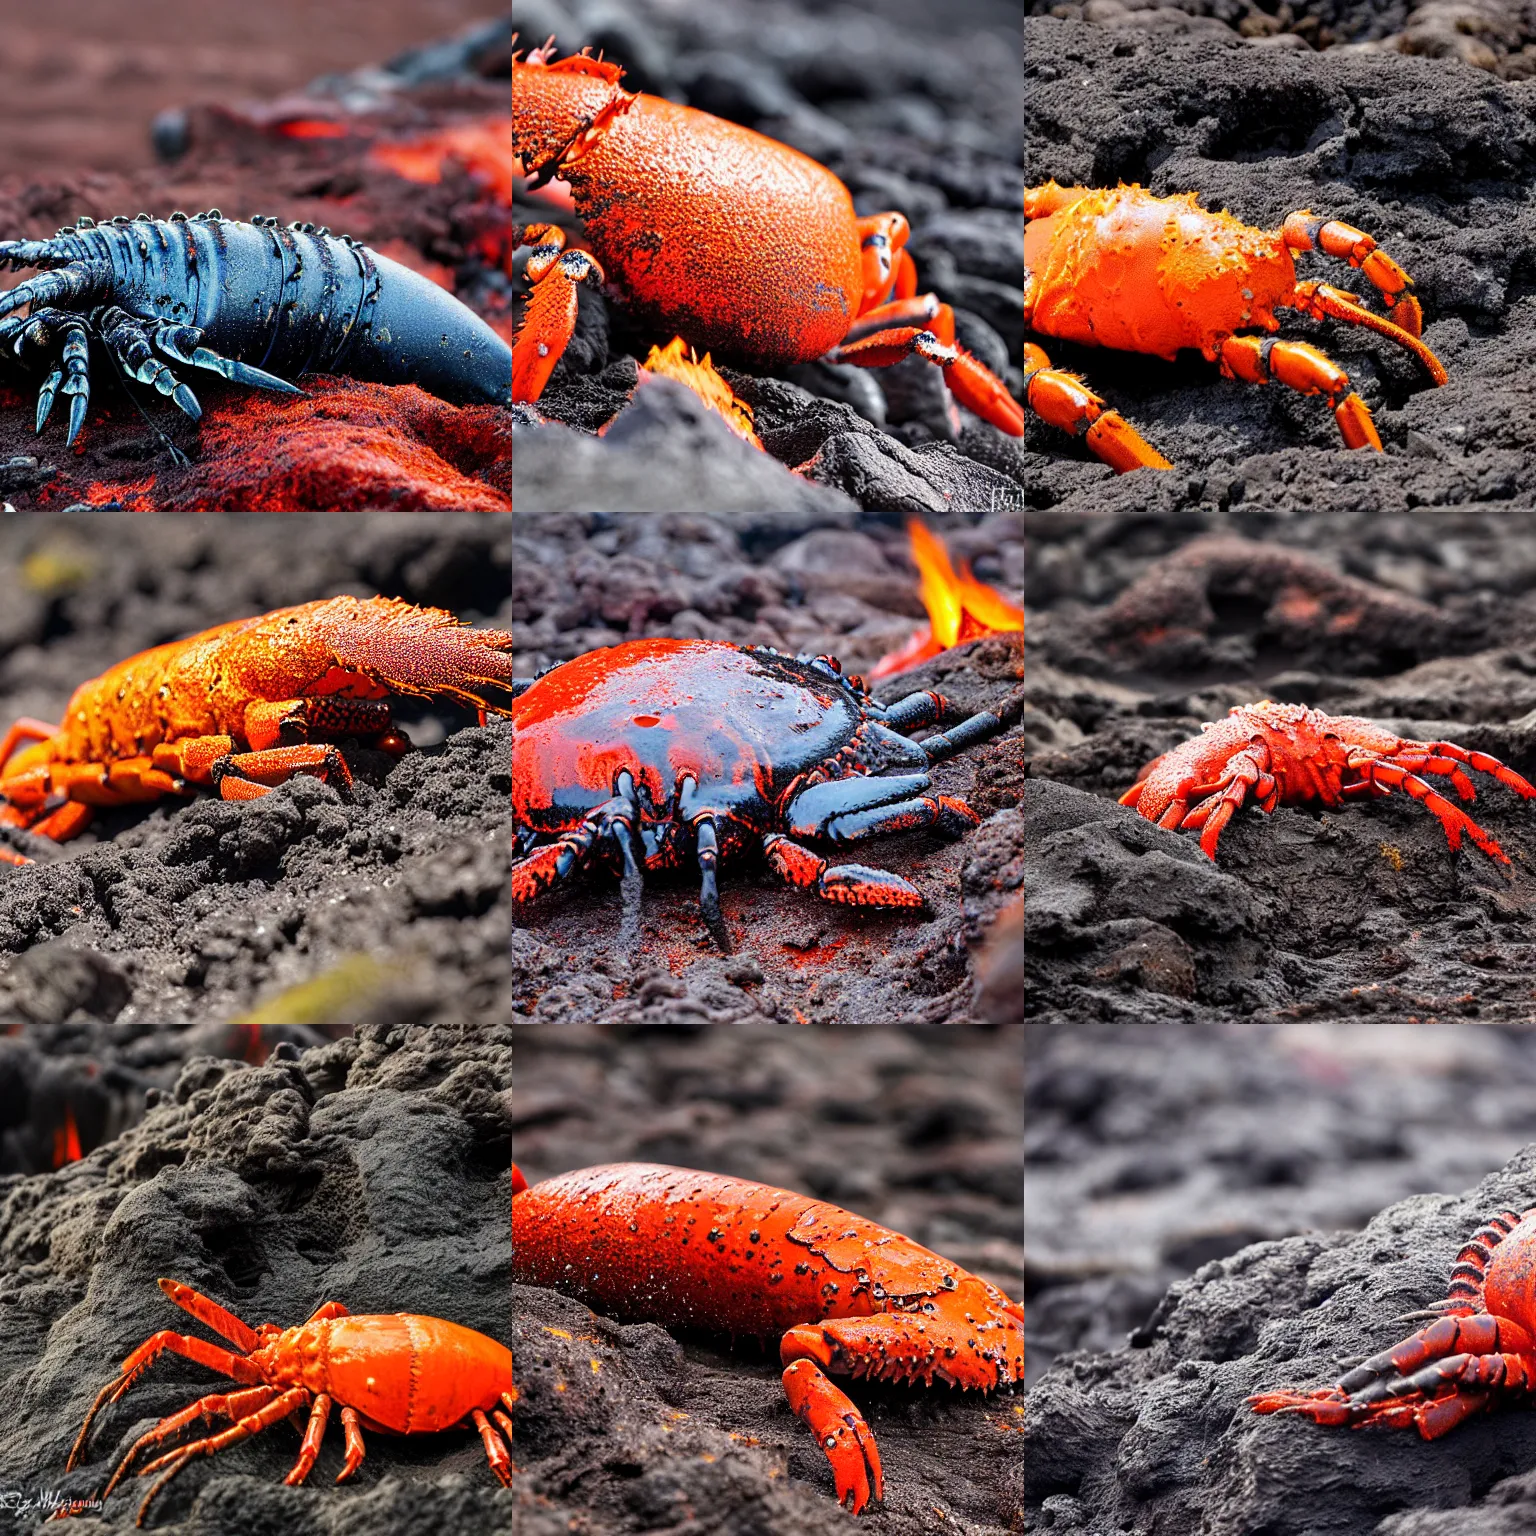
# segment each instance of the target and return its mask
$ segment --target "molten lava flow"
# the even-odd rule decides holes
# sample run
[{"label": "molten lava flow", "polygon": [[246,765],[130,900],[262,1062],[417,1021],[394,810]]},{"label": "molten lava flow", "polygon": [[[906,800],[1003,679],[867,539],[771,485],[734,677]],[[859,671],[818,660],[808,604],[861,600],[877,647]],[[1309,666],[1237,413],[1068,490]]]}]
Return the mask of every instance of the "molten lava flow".
[{"label": "molten lava flow", "polygon": [[907,522],[912,554],[921,578],[920,594],[930,619],[929,628],[916,632],[904,647],[883,657],[868,674],[871,681],[905,671],[956,645],[993,634],[1023,631],[1024,611],[972,575],[968,562],[961,560],[958,575],[952,566],[944,545],[918,520]]},{"label": "molten lava flow", "polygon": [[730,387],[713,367],[710,354],[706,353],[702,360],[678,336],[664,349],[653,347],[642,368],[650,372],[672,378],[685,385],[708,407],[720,415],[738,436],[760,450],[762,445],[753,428],[753,414],[750,406],[736,397]]},{"label": "molten lava flow", "polygon": [[55,1128],[52,1167],[57,1170],[66,1163],[78,1160],[83,1156],[77,1127],[70,1107],[66,1104],[64,1123]]}]

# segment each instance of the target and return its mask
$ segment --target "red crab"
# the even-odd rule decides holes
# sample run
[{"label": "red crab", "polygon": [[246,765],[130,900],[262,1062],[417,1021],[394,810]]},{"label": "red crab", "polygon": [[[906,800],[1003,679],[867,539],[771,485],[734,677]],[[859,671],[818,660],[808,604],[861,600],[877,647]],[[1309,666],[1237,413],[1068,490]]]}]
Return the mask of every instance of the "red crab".
[{"label": "red crab", "polygon": [[1325,1426],[1416,1426],[1424,1440],[1437,1439],[1502,1396],[1536,1393],[1536,1207],[1522,1214],[1501,1212],[1476,1231],[1457,1256],[1446,1298],[1427,1310],[1439,1320],[1345,1374],[1333,1387],[1304,1392],[1285,1389],[1254,1395],[1247,1400],[1257,1413],[1295,1412]]},{"label": "red crab", "polygon": [[778,1339],[785,1392],[792,1409],[814,1431],[833,1469],[837,1498],[859,1514],[871,1498],[883,1499],[883,1475],[875,1439],[860,1410],[825,1373],[991,1391],[1023,1379],[1023,1309],[995,1287],[906,1237],[838,1207],[775,1187],[697,1170],[644,1164],[615,1164],[573,1171],[530,1187],[513,1166],[513,1277],[522,1283],[554,1287],[617,1317]]},{"label": "red crab", "polygon": [[[1303,393],[1325,396],[1349,448],[1382,447],[1370,413],[1343,369],[1312,345],[1264,336],[1280,329],[1274,310],[1289,307],[1315,319],[1331,318],[1370,329],[1412,351],[1437,386],[1448,380],[1444,367],[1421,339],[1422,313],[1406,273],[1362,230],[1303,211],[1290,214],[1277,231],[1253,229],[1226,213],[1202,209],[1193,194],[1163,198],[1134,184],[1107,190],[1060,186],[1053,181],[1026,190],[1024,322],[1043,336],[1173,359],[1181,349],[1193,349],[1220,365],[1223,376],[1255,384],[1274,381]],[[1054,369],[1039,345],[1025,345],[1026,405],[1047,423],[1084,436],[1090,450],[1117,471],[1172,466],[1076,377]],[[1392,318],[1383,320],[1351,294],[1317,281],[1297,281],[1292,252],[1317,250],[1357,267],[1380,293]]]},{"label": "red crab", "polygon": [[957,837],[980,823],[963,801],[934,791],[926,769],[1003,730],[1023,707],[977,713],[918,745],[902,733],[943,721],[953,710],[937,692],[920,692],[883,707],[831,657],[790,657],[768,648],[704,640],[650,639],[586,653],[532,680],[514,680],[512,807],[518,855],[513,864],[513,899],[528,901],[598,856],[625,873],[627,909],[638,899],[640,871],[678,868],[691,858],[702,874],[700,909],[720,945],[730,947],[717,896],[716,865],[757,844],[781,877],[829,902],[866,907],[922,908],[922,892],[898,875],[856,864],[832,866],[794,838],[847,844],[874,835],[930,826]]},{"label": "red crab", "polygon": [[1213,860],[1221,831],[1251,793],[1266,815],[1279,806],[1319,801],[1331,810],[1343,808],[1346,797],[1387,794],[1396,787],[1418,800],[1440,821],[1451,849],[1458,849],[1464,832],[1488,856],[1507,865],[1510,861],[1494,839],[1419,775],[1447,776],[1463,802],[1474,799],[1474,788],[1462,765],[1490,775],[1525,798],[1536,798],[1536,788],[1493,756],[1443,741],[1425,742],[1404,738],[1360,717],[1334,717],[1304,706],[1266,702],[1232,708],[1226,720],[1203,725],[1202,733],[1150,762],[1119,801],[1167,829],[1203,828],[1199,844]]},{"label": "red crab", "polygon": [[897,212],[858,218],[847,187],[825,167],[783,144],[703,112],[620,87],[623,69],[583,53],[556,61],[552,40],[513,62],[513,149],[535,187],[558,177],[568,184],[594,255],[563,249],[565,234],[553,224],[530,225],[519,238],[536,246],[525,268],[535,287],[513,350],[513,401],[536,401],[575,330],[577,285],[613,285],[639,320],[664,336],[675,332],[693,348],[767,367],[831,358],[881,368],[915,353],[940,367],[955,398],[1006,433],[1023,435],[1023,411],[997,376],[955,342],[953,311],[930,294],[918,296],[916,268],[905,248],[909,223]]}]

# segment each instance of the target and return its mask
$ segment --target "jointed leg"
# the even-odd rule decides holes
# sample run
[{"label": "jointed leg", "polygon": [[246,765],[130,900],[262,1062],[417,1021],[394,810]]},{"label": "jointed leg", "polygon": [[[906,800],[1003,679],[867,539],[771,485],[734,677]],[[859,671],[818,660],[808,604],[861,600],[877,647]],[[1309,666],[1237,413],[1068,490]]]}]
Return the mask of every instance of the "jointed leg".
[{"label": "jointed leg", "polygon": [[138,1438],[120,1460],[99,1497],[106,1501],[143,1451],[166,1441],[190,1424],[199,1420],[209,1427],[222,1420],[237,1421],[278,1395],[279,1388],[263,1385],[228,1394],[210,1394],[178,1413],[168,1416]]},{"label": "jointed leg", "polygon": [[1321,394],[1327,398],[1348,448],[1383,448],[1368,407],[1353,390],[1347,373],[1323,353],[1309,344],[1250,336],[1230,336],[1221,341],[1216,353],[1224,376],[1254,384],[1265,384],[1272,380],[1306,395]]},{"label": "jointed leg", "polygon": [[790,837],[821,838],[836,842],[851,842],[878,835],[934,826],[948,836],[961,836],[980,824],[980,818],[963,802],[952,797],[931,793],[931,782],[927,774],[879,776],[856,776],[822,782],[799,792],[787,806],[784,819]]},{"label": "jointed leg", "polygon": [[923,894],[905,879],[892,873],[856,864],[832,866],[810,850],[777,833],[767,833],[763,839],[763,848],[770,867],[791,885],[812,891],[822,899],[840,905],[921,909],[926,905]]},{"label": "jointed leg", "polygon": [[472,1410],[472,1420],[482,1439],[490,1468],[502,1486],[511,1487],[511,1463],[506,1444],[498,1430],[504,1420],[510,1440],[510,1420],[498,1410],[494,1411],[498,1423],[493,1425],[482,1410],[478,1408]]},{"label": "jointed leg", "polygon": [[1487,856],[1508,866],[1511,861],[1496,841],[1464,812],[1432,788],[1428,783],[1393,763],[1380,759],[1355,760],[1352,756],[1349,766],[1377,785],[1388,788],[1399,788],[1421,803],[1440,821],[1451,850],[1459,849],[1464,832]]},{"label": "jointed leg", "polygon": [[794,1336],[811,1330],[798,1328],[785,1335],[780,1355],[788,1362],[781,1380],[791,1408],[810,1428],[832,1467],[838,1501],[857,1515],[872,1499],[883,1500],[883,1474],[875,1438],[862,1414],[844,1392],[827,1377],[816,1360],[798,1352]]},{"label": "jointed leg", "polygon": [[1316,318],[1331,318],[1368,329],[1393,341],[1412,353],[1425,369],[1436,386],[1445,385],[1448,376],[1444,366],[1417,334],[1383,319],[1362,305],[1354,295],[1322,283],[1311,281],[1297,284],[1288,305]]},{"label": "jointed leg", "polygon": [[1348,224],[1316,217],[1306,210],[1288,215],[1280,231],[1281,240],[1289,249],[1303,251],[1320,250],[1326,254],[1344,260],[1361,271],[1380,293],[1397,328],[1415,337],[1422,335],[1422,311],[1412,291],[1412,280],[1394,260],[1379,248],[1371,236]]},{"label": "jointed leg", "polygon": [[1082,437],[1092,453],[1120,474],[1139,468],[1172,469],[1172,465],[1143,439],[1118,412],[1107,408],[1103,400],[1077,377],[1052,367],[1047,354],[1035,343],[1024,344],[1025,402],[1028,409],[1049,425]]}]

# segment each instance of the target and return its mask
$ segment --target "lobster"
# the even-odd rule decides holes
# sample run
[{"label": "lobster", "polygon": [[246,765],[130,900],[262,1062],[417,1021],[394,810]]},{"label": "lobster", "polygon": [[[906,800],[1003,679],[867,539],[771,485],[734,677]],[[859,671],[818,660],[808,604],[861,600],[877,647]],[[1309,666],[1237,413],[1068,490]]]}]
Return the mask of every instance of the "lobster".
[{"label": "lobster", "polygon": [[916,355],[939,367],[955,399],[1008,435],[1022,436],[1025,414],[999,378],[956,342],[954,311],[931,294],[919,295],[906,218],[895,211],[857,218],[848,188],[833,173],[798,151],[737,124],[657,97],[623,90],[621,68],[585,53],[557,59],[553,40],[513,62],[513,150],[536,189],[557,176],[568,184],[594,254],[564,250],[565,234],[555,224],[530,225],[517,237],[533,246],[525,272],[534,286],[514,349],[513,400],[536,402],[575,332],[578,285],[599,288],[610,279],[639,319],[664,334],[675,330],[691,347],[765,366],[829,359],[879,369]]},{"label": "lobster", "polygon": [[332,1407],[339,1406],[345,1442],[344,1464],[335,1481],[349,1480],[365,1458],[362,1428],[404,1435],[472,1426],[480,1435],[491,1471],[504,1487],[511,1483],[512,1360],[508,1348],[484,1334],[439,1318],[409,1314],[351,1315],[342,1304],[328,1300],[303,1324],[283,1330],[268,1322],[253,1328],[207,1296],[164,1277],[157,1282],[169,1299],[236,1347],[237,1353],[195,1336],[162,1329],[124,1358],[119,1375],[99,1390],[68,1455],[65,1471],[72,1471],[84,1455],[91,1429],[101,1411],[120,1400],[164,1353],[178,1354],[246,1385],[243,1391],[209,1394],[143,1432],[120,1459],[98,1499],[104,1503],[143,1452],[161,1446],[200,1419],[206,1427],[228,1419],[229,1429],[172,1447],[137,1469],[138,1477],[161,1472],[140,1504],[135,1524],[142,1527],[153,1501],[190,1461],[219,1452],[307,1409],[308,1418],[297,1460],[284,1482],[293,1487],[303,1482],[316,1461]]},{"label": "lobster", "polygon": [[747,1180],[668,1166],[620,1163],[576,1170],[531,1186],[513,1165],[513,1280],[558,1289],[620,1318],[779,1338],[783,1388],[793,1410],[814,1432],[831,1465],[838,1500],[856,1514],[883,1495],[883,1475],[876,1441],[861,1412],[825,1372],[893,1381],[941,1383],[986,1392],[1023,1379],[1023,1310],[996,1287],[898,1233],[826,1202]]},{"label": "lobster", "polygon": [[[0,822],[61,841],[82,832],[96,807],[118,807],[211,785],[224,800],[254,800],[299,771],[334,782],[343,795],[351,791],[351,772],[334,742],[350,735],[397,759],[412,745],[391,721],[389,694],[447,698],[498,715],[511,714],[511,634],[470,628],[444,610],[414,606],[398,599],[339,596],[225,624],[133,656],[75,690],[58,727],[23,717],[0,740]],[[19,865],[29,860],[1,849],[0,858]]]},{"label": "lobster", "polygon": [[306,222],[283,225],[274,217],[227,220],[217,210],[159,220],[144,214],[99,225],[88,217],[46,239],[0,242],[0,269],[44,268],[0,297],[0,349],[49,355],[55,359],[38,392],[36,431],[42,433],[60,393],[71,400],[67,444],[73,444],[85,420],[90,393],[89,352],[93,336],[127,376],[166,395],[193,421],[201,418],[199,400],[163,359],[207,370],[239,384],[293,394],[304,392],[278,374],[335,371],[380,384],[413,383],[452,403],[507,403],[511,387],[511,349],[482,319],[431,281],[354,240]]}]

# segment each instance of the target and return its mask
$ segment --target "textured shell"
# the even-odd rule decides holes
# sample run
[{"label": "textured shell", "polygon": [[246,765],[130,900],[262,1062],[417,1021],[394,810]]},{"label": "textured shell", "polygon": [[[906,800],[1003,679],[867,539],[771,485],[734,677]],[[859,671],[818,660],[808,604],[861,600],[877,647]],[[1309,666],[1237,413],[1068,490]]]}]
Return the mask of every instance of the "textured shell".
[{"label": "textured shell", "polygon": [[1276,233],[1249,227],[1226,213],[1202,209],[1193,194],[1162,198],[1134,185],[1091,192],[1066,208],[1025,226],[1025,264],[1034,281],[1033,327],[1038,333],[1080,343],[1173,358],[1181,348],[1196,348],[1210,355],[1214,340],[1244,328],[1278,329],[1272,310],[1295,290],[1294,263]]},{"label": "textured shell", "polygon": [[448,401],[506,403],[511,395],[511,349],[480,317],[429,279],[350,239],[271,220],[258,224],[202,215],[166,220],[138,219],[60,231],[34,265],[51,268],[76,260],[109,267],[112,274],[112,302],[142,318],[201,327],[208,347],[291,380],[306,372],[334,372],[385,384],[414,383]]},{"label": "textured shell", "polygon": [[622,1318],[772,1337],[799,1323],[900,1311],[947,1312],[952,1301],[1007,1319],[1019,1310],[994,1287],[902,1235],[822,1201],[742,1179],[661,1165],[613,1164],[560,1175],[513,1196],[513,1279],[556,1288]]},{"label": "textured shell", "polygon": [[1511,1319],[1536,1337],[1536,1207],[1525,1212],[1520,1221],[1494,1249],[1485,1273],[1484,1299],[1487,1310],[1494,1315]]},{"label": "textured shell", "polygon": [[542,676],[513,707],[513,806],[515,818],[540,830],[556,830],[611,797],[617,771],[627,768],[658,807],[670,799],[682,774],[693,774],[707,803],[721,809],[771,805],[795,776],[834,753],[853,737],[864,716],[850,688],[793,659],[720,641],[643,639],[587,653]]},{"label": "textured shell", "polygon": [[237,621],[135,655],[77,689],[67,707],[59,736],[15,755],[6,767],[17,773],[41,761],[106,762],[147,753],[160,743],[190,736],[227,734],[242,740],[248,703],[336,693],[376,698],[392,693],[446,697],[500,714],[510,713],[511,635],[500,631],[471,629],[445,610],[417,607],[396,599],[341,596]]},{"label": "textured shell", "polygon": [[489,1411],[498,1405],[501,1393],[512,1388],[511,1350],[484,1334],[439,1318],[408,1314],[345,1316],[312,1322],[288,1330],[250,1357],[268,1382],[277,1385],[302,1385],[313,1393],[329,1393],[339,1405],[355,1408],[369,1426],[399,1433],[436,1432],[462,1422],[475,1407]]},{"label": "textured shell", "polygon": [[640,321],[667,338],[676,333],[698,350],[766,365],[811,361],[841,341],[857,313],[863,290],[861,251],[851,195],[836,175],[800,152],[732,122],[649,95],[627,96],[622,110],[612,110],[614,85],[584,73],[561,75],[560,65],[520,64],[514,67],[514,150],[535,157],[557,133],[550,126],[555,93],[568,92],[567,135],[590,136],[581,153],[561,165],[592,248]]}]

